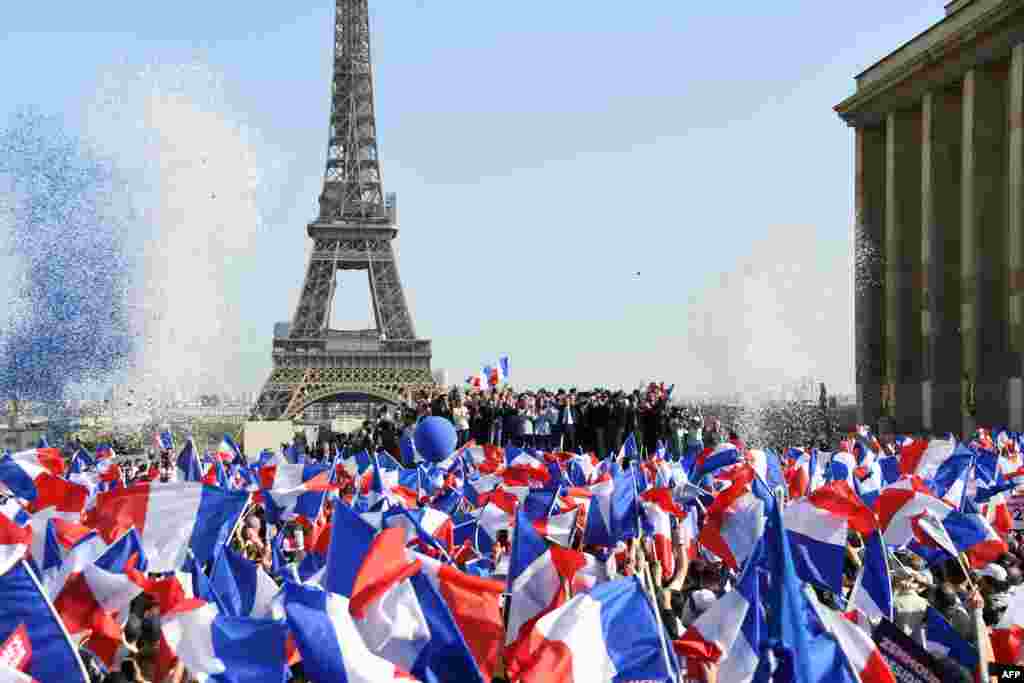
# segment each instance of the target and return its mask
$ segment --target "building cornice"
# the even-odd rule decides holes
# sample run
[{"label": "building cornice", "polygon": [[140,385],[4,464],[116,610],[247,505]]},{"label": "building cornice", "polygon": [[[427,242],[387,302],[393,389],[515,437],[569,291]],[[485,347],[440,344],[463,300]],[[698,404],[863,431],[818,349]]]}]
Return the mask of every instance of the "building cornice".
[{"label": "building cornice", "polygon": [[857,92],[833,108],[849,126],[873,125],[880,122],[888,112],[912,106],[929,90],[945,87],[961,79],[968,70],[1007,55],[1015,44],[1024,42],[1024,0],[991,0],[987,2],[976,2],[962,7],[858,75]]}]

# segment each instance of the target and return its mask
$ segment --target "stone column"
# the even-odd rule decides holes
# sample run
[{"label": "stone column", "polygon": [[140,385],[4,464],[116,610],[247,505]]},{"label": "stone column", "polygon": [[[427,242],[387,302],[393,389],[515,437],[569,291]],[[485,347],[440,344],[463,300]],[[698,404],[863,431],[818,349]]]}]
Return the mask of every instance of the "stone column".
[{"label": "stone column", "polygon": [[960,311],[960,182],[962,125],[961,120],[961,88],[957,84],[954,88],[927,93],[922,102],[922,229],[921,239],[923,311],[921,317],[926,380],[922,384],[923,420],[925,429],[935,433],[960,432],[961,426],[961,343],[959,331]]},{"label": "stone column", "polygon": [[855,294],[855,360],[859,422],[877,427],[881,414],[881,389],[883,373],[884,336],[883,303],[883,244],[885,213],[885,178],[886,130],[884,125],[856,128],[855,232],[854,290]]},{"label": "stone column", "polygon": [[1008,318],[1009,322],[1008,395],[1008,427],[1014,431],[1024,431],[1024,371],[1022,367],[1024,350],[1024,44],[1018,44],[1013,48],[1009,76],[1008,186],[1007,217],[1008,228],[1007,241],[1009,309]]},{"label": "stone column", "polygon": [[893,413],[895,431],[914,432],[922,430],[922,387],[921,282],[922,179],[922,121],[920,108],[889,113],[887,117],[886,160],[885,283],[885,326],[886,350],[885,382],[894,390]]},{"label": "stone column", "polygon": [[962,292],[963,368],[965,375],[965,403],[974,405],[976,416],[965,415],[964,431],[969,432],[979,425],[989,426],[1004,424],[1007,418],[1007,377],[1009,297],[1007,291],[1007,225],[1006,221],[1007,177],[1007,65],[997,64],[969,71],[964,80],[962,199]]}]

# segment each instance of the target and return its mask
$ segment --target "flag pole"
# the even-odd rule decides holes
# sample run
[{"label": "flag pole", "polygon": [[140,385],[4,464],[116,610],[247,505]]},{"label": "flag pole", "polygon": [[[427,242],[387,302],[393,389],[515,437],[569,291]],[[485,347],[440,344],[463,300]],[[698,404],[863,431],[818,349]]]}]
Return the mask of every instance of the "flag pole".
[{"label": "flag pole", "polygon": [[646,560],[645,550],[642,546],[643,532],[641,527],[640,534],[636,540],[643,560],[643,569],[640,573],[640,584],[648,598],[655,615],[659,632],[659,640],[667,673],[671,675],[679,672],[674,672],[669,655],[665,627],[661,614],[657,595],[655,589],[656,584],[653,577],[653,569]]},{"label": "flag pole", "polygon": [[44,600],[53,617],[59,626],[65,638],[66,644],[71,650],[83,676],[83,680],[87,683],[92,680],[80,656],[78,648],[74,645],[70,635],[64,622],[57,611],[50,598],[34,573],[29,562],[22,558],[21,564]]}]

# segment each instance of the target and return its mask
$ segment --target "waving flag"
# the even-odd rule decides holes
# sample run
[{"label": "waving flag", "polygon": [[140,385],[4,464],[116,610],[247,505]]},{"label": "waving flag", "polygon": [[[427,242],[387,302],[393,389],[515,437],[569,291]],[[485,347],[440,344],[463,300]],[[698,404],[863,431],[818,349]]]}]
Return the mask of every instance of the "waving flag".
[{"label": "waving flag", "polygon": [[417,558],[422,564],[423,574],[446,603],[455,622],[461,631],[485,681],[489,682],[495,669],[504,640],[504,624],[499,599],[505,588],[505,583],[462,573],[452,566],[418,553]]},{"label": "waving flag", "polygon": [[743,461],[743,457],[739,450],[731,443],[718,445],[713,451],[707,449],[696,459],[694,475],[692,481],[699,482],[709,475],[713,475],[720,470],[737,464]]},{"label": "waving flag", "polygon": [[[900,481],[886,488],[879,497],[876,506],[880,526],[883,530],[886,543],[890,545],[901,546],[913,540],[920,542],[944,542],[947,536],[956,552],[974,553],[979,563],[985,560],[992,561],[1005,551],[1006,546],[986,521],[978,515],[962,513],[932,494],[919,478],[911,477]],[[933,520],[937,526],[934,530],[929,522]]]},{"label": "waving flag", "polygon": [[759,543],[752,554],[752,560],[748,563],[739,579],[737,586],[717,600],[689,627],[680,640],[674,641],[673,648],[678,655],[701,662],[716,662],[720,664],[719,675],[722,681],[744,683],[751,680],[758,665],[762,635],[765,631],[764,612],[760,597],[759,576],[760,558],[763,554],[763,543]]},{"label": "waving flag", "polygon": [[94,468],[97,465],[95,461],[85,448],[79,448],[72,458],[69,465],[68,474],[79,474]]},{"label": "waving flag", "polygon": [[[337,485],[330,482],[328,468],[316,466],[296,466],[310,468],[308,473],[313,475],[293,488],[264,491],[264,501],[266,505],[267,518],[270,523],[277,524],[282,520],[286,521],[300,517],[310,520],[316,520],[320,515],[327,492],[337,489]],[[313,474],[318,469],[319,473]]]},{"label": "waving flag", "polygon": [[700,543],[720,558],[728,566],[734,570],[738,570],[753,550],[765,527],[765,515],[771,495],[764,491],[758,496],[758,489],[763,489],[763,484],[756,480],[752,468],[746,467],[737,474],[730,487],[718,495],[707,512],[707,516],[698,539]]},{"label": "waving flag", "polygon": [[24,672],[32,658],[32,646],[27,634],[27,629],[23,623],[0,644],[0,681],[7,683],[35,683],[34,679]]},{"label": "waving flag", "polygon": [[[835,611],[824,607],[817,608],[817,614],[826,628],[834,637],[839,646],[840,653],[847,660],[849,667],[856,675],[856,681],[867,683],[897,683],[893,674],[871,637],[858,626]],[[834,680],[828,674],[820,676],[817,680],[826,681]]]},{"label": "waving flag", "polygon": [[422,565],[406,552],[403,529],[385,529],[375,536],[373,527],[340,506],[341,518],[336,520],[332,533],[324,582],[326,589],[349,599],[349,609],[369,650],[389,661],[401,670],[425,680],[435,680],[444,675],[454,680],[483,681],[479,670],[446,605],[425,576],[420,575]]},{"label": "waving flag", "polygon": [[109,668],[113,665],[115,655],[122,642],[122,628],[130,613],[130,604],[144,589],[126,575],[106,571],[90,563],[68,576],[54,602],[54,606],[71,636],[81,638],[89,635],[89,647]]},{"label": "waving flag", "polygon": [[842,593],[842,578],[849,530],[854,530],[863,535],[871,534],[876,528],[875,516],[857,497],[845,482],[837,481],[820,488],[807,497],[793,502],[784,509],[783,518],[791,544],[796,571],[800,578],[836,593]]},{"label": "waving flag", "polygon": [[675,563],[671,533],[672,517],[674,516],[681,522],[686,516],[686,512],[673,502],[671,490],[665,488],[656,488],[646,492],[640,497],[646,530],[654,542],[656,556],[661,565],[663,578],[667,580],[672,577],[675,570]]},{"label": "waving flag", "polygon": [[508,574],[509,602],[506,635],[506,645],[511,647],[510,673],[532,656],[530,643],[523,639],[528,635],[539,618],[564,603],[567,598],[561,582],[571,580],[576,571],[584,566],[585,562],[580,553],[556,546],[549,546],[537,533],[523,511],[518,511]]},{"label": "waving flag", "polygon": [[193,440],[189,438],[183,447],[176,461],[176,466],[180,480],[190,482],[198,482],[202,480],[203,476],[202,466],[198,455],[196,452]]},{"label": "waving flag", "polygon": [[975,671],[979,660],[978,651],[974,646],[964,640],[960,635],[937,610],[929,606],[926,613],[925,626],[925,633],[926,649],[931,653],[940,657],[948,657],[953,659],[969,671]]},{"label": "waving flag", "polygon": [[223,615],[251,617],[261,618],[269,615],[271,603],[278,591],[277,585],[259,565],[225,547],[221,550],[213,564],[209,579],[214,599]]},{"label": "waving flag", "polygon": [[[766,628],[768,643],[763,647],[756,675],[759,680],[786,680],[795,683],[853,683],[858,680],[894,683],[892,675],[884,661],[873,646],[859,638],[867,638],[865,634],[851,622],[846,622],[852,631],[847,631],[827,621],[823,625],[822,620],[829,615],[819,615],[805,592],[797,575],[779,506],[773,506],[765,537],[765,555],[767,568],[772,576],[772,589],[766,598],[767,610]],[[833,626],[831,634],[825,632],[824,627]],[[847,621],[836,614],[838,621]]]},{"label": "waving flag", "polygon": [[484,366],[484,374],[486,377],[489,385],[493,387],[509,380],[509,360],[508,356],[500,356],[498,363],[494,366]]},{"label": "waving flag", "polygon": [[174,449],[174,445],[173,436],[169,430],[164,430],[154,434],[154,445],[157,451],[165,450],[166,451]]},{"label": "waving flag", "polygon": [[170,613],[161,616],[161,672],[164,676],[176,656],[191,673],[209,676],[205,679],[216,683],[227,683],[238,680],[279,681],[284,679],[286,669],[285,646],[288,629],[283,621],[225,616],[211,603],[193,600],[184,602]]},{"label": "waving flag", "polygon": [[864,615],[873,620],[880,618],[893,619],[893,593],[885,543],[879,530],[865,537],[865,553],[862,567],[856,580],[849,604],[861,611]]},{"label": "waving flag", "polygon": [[0,622],[0,642],[6,643],[16,631],[24,635],[18,637],[19,648],[31,650],[31,659],[23,670],[38,682],[59,681],[63,683],[89,683],[90,679],[74,645],[70,641],[49,598],[45,595],[27,563],[21,561],[0,577],[0,603],[4,606]]},{"label": "waving flag", "polygon": [[[616,580],[598,585],[590,593],[578,595],[561,607],[543,616],[526,636],[531,656],[521,669],[520,681],[524,683],[544,683],[555,680],[571,683],[610,683],[614,681],[675,680],[678,666],[665,645],[652,608],[636,577]],[[561,675],[556,679],[552,678],[552,671]]]},{"label": "waving flag", "polygon": [[216,451],[216,455],[222,462],[226,463],[234,461],[237,459],[242,460],[240,449],[229,434],[225,433]]},{"label": "waving flag", "polygon": [[314,681],[336,681],[340,683],[364,683],[412,679],[390,662],[370,651],[350,614],[349,601],[345,596],[286,581],[284,588],[284,608],[289,628],[294,635],[306,674]]},{"label": "waving flag", "polygon": [[4,574],[24,558],[32,542],[32,529],[28,526],[30,517],[26,511],[13,499],[9,498],[0,503],[0,575]]},{"label": "waving flag", "polygon": [[633,470],[626,472],[617,469],[613,474],[605,474],[599,482],[589,488],[592,495],[584,531],[584,544],[613,547],[621,540],[639,536],[639,505],[635,475]]},{"label": "waving flag", "polygon": [[167,572],[182,568],[190,547],[199,563],[211,562],[217,549],[224,545],[247,503],[249,495],[188,482],[171,484],[141,484],[101,494],[97,499],[96,506],[83,521],[97,529],[106,540],[112,541],[134,527],[139,534],[152,572]]},{"label": "waving flag", "polygon": [[34,501],[42,495],[45,499],[54,487],[60,487],[62,481],[47,468],[34,459],[7,457],[0,459],[0,483],[4,484],[14,495],[28,501]]}]

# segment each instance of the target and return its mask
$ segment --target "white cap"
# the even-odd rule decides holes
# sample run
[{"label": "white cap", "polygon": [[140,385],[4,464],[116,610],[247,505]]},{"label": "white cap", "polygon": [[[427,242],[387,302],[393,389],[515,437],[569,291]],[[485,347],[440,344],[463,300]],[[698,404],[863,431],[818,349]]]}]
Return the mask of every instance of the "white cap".
[{"label": "white cap", "polygon": [[717,596],[711,591],[707,589],[701,589],[694,592],[692,596],[693,604],[696,611],[701,614],[707,610],[717,600]]},{"label": "white cap", "polygon": [[1008,576],[1006,570],[1000,565],[993,563],[989,564],[978,572],[979,576],[984,576],[989,577],[1001,583],[1006,583]]}]

